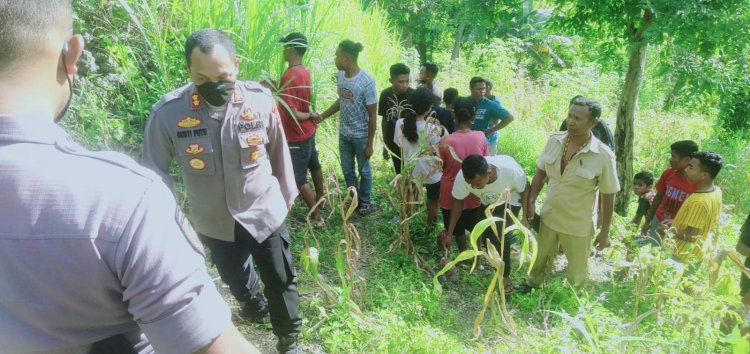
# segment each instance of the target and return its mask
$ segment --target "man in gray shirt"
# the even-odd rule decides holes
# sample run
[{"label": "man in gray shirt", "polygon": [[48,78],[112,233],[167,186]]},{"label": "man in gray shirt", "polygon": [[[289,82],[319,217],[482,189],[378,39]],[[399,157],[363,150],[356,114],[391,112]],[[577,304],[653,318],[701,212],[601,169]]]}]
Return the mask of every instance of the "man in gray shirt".
[{"label": "man in gray shirt", "polygon": [[[295,352],[301,322],[295,272],[289,247],[292,239],[284,224],[289,209],[298,193],[288,148],[276,103],[269,90],[255,82],[238,80],[238,61],[234,44],[226,34],[218,30],[206,29],[193,32],[185,41],[185,54],[191,83],[165,95],[153,108],[147,124],[144,140],[143,164],[155,170],[168,184],[172,184],[169,168],[172,161],[177,160],[187,194],[193,224],[209,249],[222,279],[243,308],[245,314],[260,320],[269,309],[274,332],[279,338],[279,352]],[[255,259],[268,301],[268,310],[259,292],[260,285],[251,263]]]},{"label": "man in gray shirt", "polygon": [[82,36],[72,35],[72,8],[70,0],[0,1],[0,155],[0,316],[0,351],[7,353],[152,353],[257,353],[256,349],[245,341],[232,324],[229,309],[206,271],[202,248],[194,232],[186,222],[169,191],[157,176],[124,155],[110,152],[91,152],[79,146],[55,123],[65,115],[72,96],[72,78],[84,45]]}]

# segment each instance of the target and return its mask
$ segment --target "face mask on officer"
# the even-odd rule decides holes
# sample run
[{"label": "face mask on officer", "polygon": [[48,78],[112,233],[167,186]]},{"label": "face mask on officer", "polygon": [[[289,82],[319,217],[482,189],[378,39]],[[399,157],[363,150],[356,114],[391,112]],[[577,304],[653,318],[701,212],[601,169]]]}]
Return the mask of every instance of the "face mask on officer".
[{"label": "face mask on officer", "polygon": [[196,86],[198,92],[206,101],[208,103],[213,106],[218,107],[225,105],[234,89],[235,82],[231,81],[223,80],[216,82],[207,82],[200,85]]},{"label": "face mask on officer", "polygon": [[[69,110],[72,101],[73,95],[73,88],[72,81],[66,71],[65,76],[68,86],[69,92],[67,102],[62,109],[54,119],[56,123],[62,120],[67,114]],[[66,41],[61,51],[61,58],[63,65],[63,69],[66,70],[67,66],[66,59],[65,59],[68,49],[68,45]]]}]

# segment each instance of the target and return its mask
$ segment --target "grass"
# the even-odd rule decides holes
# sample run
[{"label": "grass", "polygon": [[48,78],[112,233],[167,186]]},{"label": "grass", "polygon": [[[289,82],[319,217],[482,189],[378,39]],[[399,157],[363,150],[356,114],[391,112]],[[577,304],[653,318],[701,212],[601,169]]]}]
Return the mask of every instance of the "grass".
[{"label": "grass", "polygon": [[[482,323],[482,335],[474,340],[472,322],[482,307],[484,294],[492,279],[490,272],[462,273],[457,281],[449,281],[441,295],[432,285],[432,275],[415,265],[413,257],[401,250],[387,251],[399,234],[398,224],[390,223],[399,210],[388,202],[394,191],[387,183],[393,178],[390,163],[379,158],[382,147],[378,140],[373,164],[375,201],[382,209],[366,218],[352,217],[362,243],[357,261],[347,265],[367,282],[357,313],[343,290],[336,256],[343,238],[341,212],[335,212],[324,229],[316,232],[320,277],[336,291],[334,299],[321,295],[323,291],[298,260],[304,345],[327,352],[448,353],[475,352],[728,352],[740,347],[746,340],[719,332],[719,321],[737,301],[739,271],[727,262],[721,265],[716,282],[709,286],[707,266],[684,279],[697,286],[698,296],[690,297],[671,286],[676,270],[655,251],[635,257],[644,267],[621,281],[610,274],[625,257],[625,219],[618,218],[613,233],[613,247],[592,261],[592,284],[583,291],[572,290],[556,274],[544,290],[509,298],[507,307],[518,327],[518,337],[488,318]],[[337,43],[347,37],[366,45],[359,64],[374,76],[379,90],[387,87],[388,67],[399,60],[416,69],[414,51],[402,51],[391,28],[377,8],[362,13],[358,1],[286,1],[126,0],[111,1],[85,0],[76,4],[79,31],[91,34],[86,46],[94,50],[99,66],[112,62],[112,69],[84,74],[76,84],[78,94],[66,126],[79,140],[96,149],[115,149],[137,156],[141,148],[143,126],[151,105],[162,95],[187,81],[181,49],[185,37],[196,28],[217,27],[226,29],[237,42],[242,78],[280,77],[283,66],[278,38],[294,30],[306,33],[312,44],[305,61],[313,74],[314,105],[320,112],[335,99],[333,56]],[[443,69],[438,77],[442,88],[453,86],[466,96],[470,77],[485,74],[495,82],[495,92],[518,119],[500,134],[500,152],[514,156],[530,175],[547,135],[558,128],[570,97],[581,94],[597,98],[605,105],[604,118],[613,127],[620,76],[602,72],[598,67],[577,63],[570,70],[545,73],[539,81],[529,81],[515,56],[520,51],[513,41],[497,41],[467,52],[456,63],[449,63],[447,52],[435,56]],[[727,163],[719,178],[727,205],[718,233],[723,248],[733,248],[737,235],[736,224],[750,209],[750,195],[746,190],[750,169],[748,141],[715,130],[710,114],[679,109],[665,113],[657,107],[659,87],[647,86],[636,123],[635,168],[659,173],[666,167],[669,143],[688,138],[724,155]],[[434,269],[441,254],[435,247],[436,232],[427,230],[423,206],[409,229],[415,251]],[[336,122],[328,119],[319,130],[317,138],[324,169],[334,171],[340,182]],[[289,219],[295,255],[303,255],[306,206],[296,205]],[[251,341],[273,340],[265,329],[241,323],[241,329]],[[511,275],[514,283],[522,282],[526,268]],[[659,305],[659,313],[648,312]]]}]

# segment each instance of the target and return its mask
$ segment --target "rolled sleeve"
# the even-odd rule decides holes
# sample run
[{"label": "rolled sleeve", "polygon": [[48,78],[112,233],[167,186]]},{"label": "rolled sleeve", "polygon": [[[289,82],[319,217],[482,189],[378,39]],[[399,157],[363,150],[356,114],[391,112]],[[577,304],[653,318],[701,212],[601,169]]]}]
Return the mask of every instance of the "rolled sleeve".
[{"label": "rolled sleeve", "polygon": [[616,170],[616,163],[614,157],[608,155],[608,158],[603,165],[603,169],[599,179],[599,189],[602,194],[613,194],[619,192],[620,186]]},{"label": "rolled sleeve", "polygon": [[217,290],[206,269],[201,245],[191,226],[184,221],[172,195],[160,184],[154,183],[147,191],[127,225],[118,244],[114,262],[115,270],[123,289],[122,298],[128,305],[128,310],[158,353],[192,353],[211,343],[232,322],[229,308]]}]

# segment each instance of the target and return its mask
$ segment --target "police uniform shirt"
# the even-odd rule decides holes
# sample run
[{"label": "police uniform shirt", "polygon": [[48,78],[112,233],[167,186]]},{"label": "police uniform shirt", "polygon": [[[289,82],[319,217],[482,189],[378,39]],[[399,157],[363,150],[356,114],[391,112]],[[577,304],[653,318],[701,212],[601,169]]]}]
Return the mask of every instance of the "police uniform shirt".
[{"label": "police uniform shirt", "polygon": [[73,143],[64,131],[52,122],[52,118],[0,116],[0,285],[0,352],[17,352],[87,353],[91,343],[121,334],[137,339],[145,333],[152,346],[138,348],[140,352],[179,353],[193,352],[208,344],[230,324],[230,311],[207,272],[201,246],[194,232],[184,220],[170,192],[155,174],[121,154],[110,152],[90,152]]},{"label": "police uniform shirt", "polygon": [[254,82],[237,81],[234,91],[224,114],[213,114],[192,83],[165,95],[154,107],[146,127],[143,163],[158,172],[167,184],[171,184],[169,169],[171,161],[176,158],[184,181],[194,226],[200,234],[226,241],[234,241],[234,220],[244,227],[261,243],[283,223],[297,193],[290,157],[277,106],[269,90]]},{"label": "police uniform shirt", "polygon": [[615,194],[621,189],[617,176],[614,152],[594,136],[567,164],[563,174],[560,171],[563,149],[568,136],[568,132],[559,132],[551,135],[536,162],[538,168],[546,172],[549,182],[546,199],[540,213],[541,219],[548,227],[557,232],[569,235],[588,237],[594,233],[593,216],[597,190],[603,194]]}]

